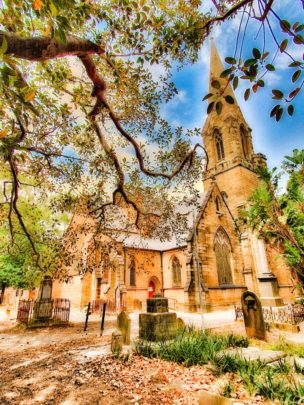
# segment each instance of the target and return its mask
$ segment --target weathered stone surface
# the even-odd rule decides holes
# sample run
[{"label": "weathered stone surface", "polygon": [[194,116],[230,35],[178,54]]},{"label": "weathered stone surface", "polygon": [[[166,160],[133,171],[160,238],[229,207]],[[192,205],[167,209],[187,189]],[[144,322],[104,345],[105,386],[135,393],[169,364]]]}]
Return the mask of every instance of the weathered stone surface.
[{"label": "weathered stone surface", "polygon": [[129,315],[124,311],[122,311],[117,317],[117,325],[122,334],[124,344],[129,345],[130,343],[131,325],[131,321]]},{"label": "weathered stone surface", "polygon": [[180,329],[184,329],[186,325],[183,319],[181,318],[177,318],[177,328]]},{"label": "weathered stone surface", "polygon": [[112,333],[111,348],[112,353],[119,353],[122,351],[123,343],[123,337],[121,332],[119,331],[115,331]]},{"label": "weathered stone surface", "polygon": [[140,338],[152,341],[158,341],[170,339],[174,338],[177,335],[178,325],[176,313],[166,312],[168,313],[147,313],[139,315],[139,336]]},{"label": "weathered stone surface", "polygon": [[199,405],[233,405],[235,402],[233,400],[214,394],[207,391],[203,391],[200,395],[199,400]]},{"label": "weathered stone surface", "polygon": [[168,298],[160,297],[153,297],[155,298],[147,299],[147,312],[150,313],[164,313],[168,312]]},{"label": "weathered stone surface", "polygon": [[267,364],[270,363],[276,362],[286,357],[286,353],[282,352],[284,351],[279,351],[267,350],[256,347],[249,347],[245,348],[236,348],[224,350],[223,353],[231,355],[238,355],[249,361],[254,361],[261,360],[262,362]]},{"label": "weathered stone surface", "polygon": [[245,291],[242,296],[241,300],[245,326],[247,336],[251,338],[255,338],[263,340],[267,339],[266,338],[266,330],[264,321],[263,316],[261,303],[257,296],[253,292],[249,291]]}]

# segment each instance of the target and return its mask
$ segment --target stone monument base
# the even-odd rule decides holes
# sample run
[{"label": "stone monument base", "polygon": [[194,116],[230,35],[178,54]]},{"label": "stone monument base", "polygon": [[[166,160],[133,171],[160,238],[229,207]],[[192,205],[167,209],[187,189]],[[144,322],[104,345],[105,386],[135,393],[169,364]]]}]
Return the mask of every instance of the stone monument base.
[{"label": "stone monument base", "polygon": [[139,315],[139,337],[146,340],[153,341],[159,341],[171,339],[175,337],[177,333],[178,327],[177,317],[176,313],[166,312],[161,313],[144,313]]},{"label": "stone monument base", "polygon": [[277,279],[274,275],[270,274],[271,275],[266,275],[258,278],[259,282],[260,294],[260,300],[262,304],[262,306],[284,306],[283,299],[279,296]]}]

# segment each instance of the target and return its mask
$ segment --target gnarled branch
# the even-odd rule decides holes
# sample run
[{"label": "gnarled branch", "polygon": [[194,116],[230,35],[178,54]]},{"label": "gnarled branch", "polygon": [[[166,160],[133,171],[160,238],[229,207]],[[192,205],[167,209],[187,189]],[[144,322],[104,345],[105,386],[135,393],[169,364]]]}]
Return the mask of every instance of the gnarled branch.
[{"label": "gnarled branch", "polygon": [[0,31],[0,43],[2,44],[5,39],[7,46],[6,55],[13,55],[19,58],[34,61],[41,61],[68,56],[74,56],[94,54],[103,54],[106,50],[101,46],[96,44],[89,40],[70,35],[66,36],[66,41],[59,41],[50,37],[38,37],[24,38],[14,33],[11,33]]}]

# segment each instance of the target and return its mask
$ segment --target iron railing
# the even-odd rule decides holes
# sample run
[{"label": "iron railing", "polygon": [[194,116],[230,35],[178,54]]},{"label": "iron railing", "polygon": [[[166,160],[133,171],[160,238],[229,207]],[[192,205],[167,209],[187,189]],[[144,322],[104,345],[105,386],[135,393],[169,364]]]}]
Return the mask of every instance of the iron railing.
[{"label": "iron railing", "polygon": [[[283,307],[263,307],[262,309],[263,317],[265,321],[270,323],[285,324],[289,324],[296,325],[303,321],[304,321],[304,305],[300,304],[290,304]],[[235,320],[239,319],[243,319],[243,312],[241,307],[235,305]]]},{"label": "iron railing", "polygon": [[56,299],[52,300],[37,300],[33,301],[29,300],[20,300],[18,304],[17,320],[22,323],[54,321],[61,322],[68,322],[70,314],[70,300],[66,299]]},{"label": "iron railing", "polygon": [[124,302],[119,305],[121,306],[117,307],[115,301],[110,299],[105,300],[101,299],[97,299],[99,300],[93,300],[91,303],[91,312],[94,313],[100,313],[102,309],[104,303],[106,303],[107,312],[111,312],[114,313],[126,310],[126,306]]},{"label": "iron railing", "polygon": [[177,300],[173,298],[168,298],[168,308],[172,310],[175,310],[177,305]]}]

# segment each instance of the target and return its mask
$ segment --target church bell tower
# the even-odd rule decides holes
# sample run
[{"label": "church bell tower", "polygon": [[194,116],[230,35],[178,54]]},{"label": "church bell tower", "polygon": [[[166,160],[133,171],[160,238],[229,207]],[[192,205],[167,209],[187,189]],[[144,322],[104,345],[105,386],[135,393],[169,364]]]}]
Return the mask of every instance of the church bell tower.
[{"label": "church bell tower", "polygon": [[[224,92],[218,101],[222,102],[222,110],[219,115],[214,108],[208,116],[202,132],[203,140],[209,161],[204,180],[204,189],[208,189],[212,180],[216,180],[219,187],[227,201],[233,215],[237,217],[238,208],[245,204],[253,189],[257,187],[258,183],[258,177],[256,170],[258,166],[266,166],[266,157],[261,154],[255,154],[253,148],[251,130],[246,121],[239,107],[232,89],[226,78],[221,78],[220,76],[224,69],[216,48],[212,40],[211,45],[209,92],[215,94],[215,92]],[[224,97],[228,95],[233,98],[234,102],[233,104],[226,103]],[[216,81],[220,83],[220,89],[215,89],[212,85]]]},{"label": "church bell tower", "polygon": [[[220,74],[225,70],[213,41],[211,44],[209,93],[217,93],[221,95],[215,102],[222,101],[222,112],[218,114],[215,107],[209,114],[203,129],[202,135],[209,162],[204,178],[204,190],[209,190],[212,182],[216,182],[227,205],[234,218],[239,217],[239,210],[248,204],[248,199],[252,193],[259,185],[258,167],[266,167],[266,157],[262,154],[254,152],[251,131],[239,107],[231,86],[227,78],[220,78]],[[241,236],[241,244],[243,260],[243,274],[247,286],[259,293],[263,305],[270,305],[275,306],[282,305],[282,300],[278,292],[277,278],[269,268],[264,241],[256,234],[248,229]],[[226,103],[226,95],[233,99],[233,103]],[[214,99],[209,98],[210,102]]]}]

